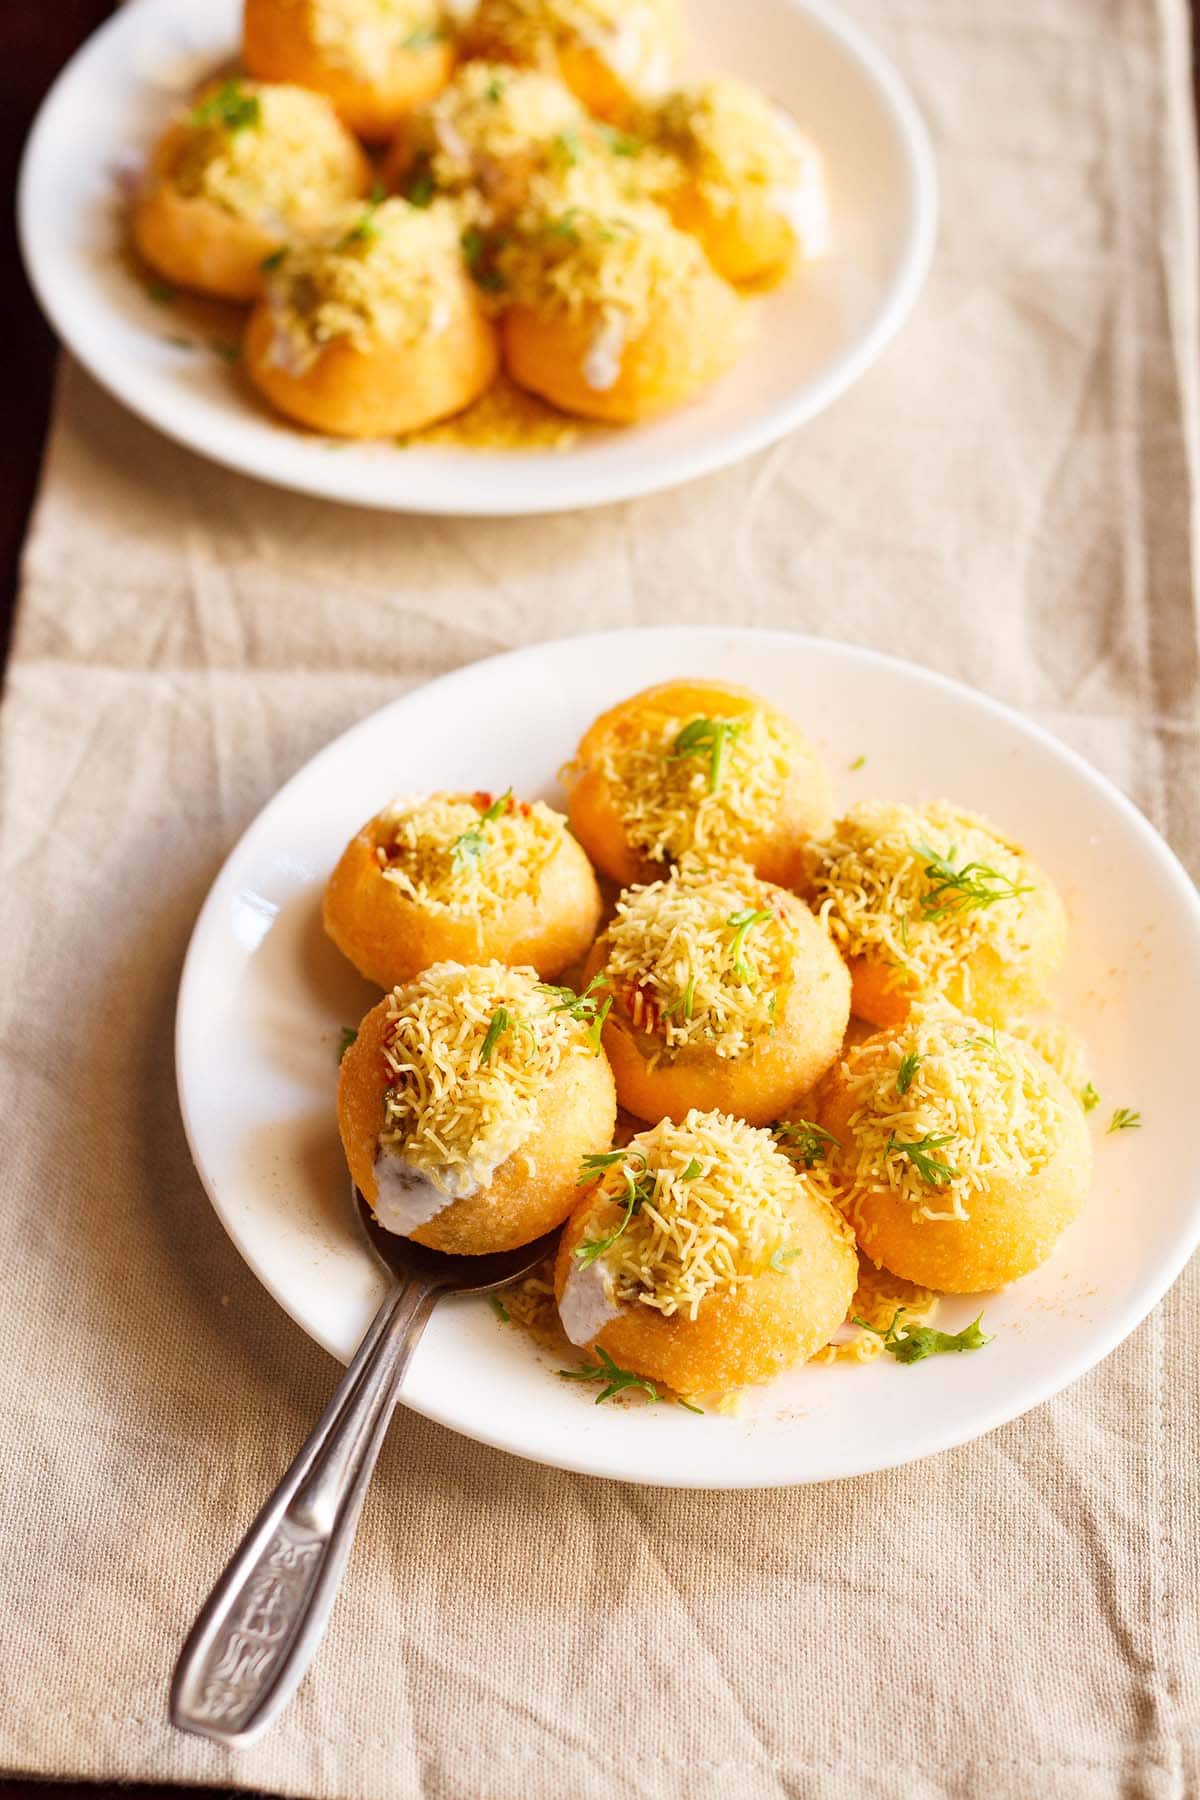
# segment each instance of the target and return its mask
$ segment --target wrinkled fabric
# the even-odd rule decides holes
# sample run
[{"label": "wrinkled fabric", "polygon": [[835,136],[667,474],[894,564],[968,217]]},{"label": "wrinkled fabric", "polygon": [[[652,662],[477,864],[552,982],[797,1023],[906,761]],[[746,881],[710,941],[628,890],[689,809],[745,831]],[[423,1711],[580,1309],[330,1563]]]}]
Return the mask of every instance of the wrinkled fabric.
[{"label": "wrinkled fabric", "polygon": [[68,365],[62,379],[0,723],[0,1066],[6,1139],[0,1172],[7,1255],[0,1320],[0,1767],[43,1775],[211,1783],[337,1800],[975,1800],[1170,1800],[1200,1791],[1200,1619],[1197,1269],[1108,1361],[1057,1399],[977,1443],[893,1473],[809,1489],[722,1495],[644,1490],[564,1475],[491,1452],[401,1411],[387,1444],[320,1660],[273,1733],[240,1757],[169,1730],[165,1687],[181,1638],[231,1547],[319,1412],[337,1370],[261,1290],[222,1233],[190,1164],[176,1103],[171,1039],[175,991],[190,927],[219,863],[264,801],[330,736],[413,684],[488,653],[592,628],[691,621],[795,627],[901,653],[979,686],[1049,726],[1114,778],[1198,867],[1197,662],[1189,472],[1196,423],[1191,106],[1183,0],[857,0],[854,9],[903,68],[936,137],[945,213],[934,275],[913,319],[879,365],[835,408],[770,453],[678,491],[586,514],[505,522],[388,517],[288,495],[224,472],[153,435]]}]

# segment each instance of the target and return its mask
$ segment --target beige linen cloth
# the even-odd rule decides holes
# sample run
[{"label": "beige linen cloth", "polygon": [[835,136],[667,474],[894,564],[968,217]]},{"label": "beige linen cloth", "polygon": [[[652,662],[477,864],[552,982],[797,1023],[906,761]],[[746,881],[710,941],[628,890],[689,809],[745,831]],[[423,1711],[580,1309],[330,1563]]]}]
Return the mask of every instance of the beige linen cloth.
[{"label": "beige linen cloth", "polygon": [[326,739],[404,689],[474,657],[586,628],[691,620],[798,627],[913,656],[996,694],[1059,732],[1118,781],[1195,864],[1200,848],[1188,439],[1195,422],[1192,146],[1184,6],[1173,0],[857,0],[854,9],[904,68],[937,138],[945,215],[935,272],[915,317],[880,365],[833,410],[768,455],[679,491],[591,514],[503,523],[376,516],[279,493],[223,472],[156,437],[68,367],[31,541],[3,725],[0,941],[6,1264],[0,1300],[0,1768],[45,1774],[238,1785],[331,1800],[824,1800],[1088,1800],[1200,1793],[1200,1625],[1197,1269],[1109,1361],[1052,1403],[975,1444],[892,1474],[804,1490],[718,1495],[653,1491],[566,1476],[483,1449],[401,1410],[390,1433],[340,1602],[317,1665],[274,1732],[240,1757],[170,1731],[166,1683],[182,1635],[231,1547],[312,1423],[338,1372],[259,1288],[222,1234],[189,1161],[177,1112],[171,1042],[175,988],[191,923],[221,859],[263,802]]}]

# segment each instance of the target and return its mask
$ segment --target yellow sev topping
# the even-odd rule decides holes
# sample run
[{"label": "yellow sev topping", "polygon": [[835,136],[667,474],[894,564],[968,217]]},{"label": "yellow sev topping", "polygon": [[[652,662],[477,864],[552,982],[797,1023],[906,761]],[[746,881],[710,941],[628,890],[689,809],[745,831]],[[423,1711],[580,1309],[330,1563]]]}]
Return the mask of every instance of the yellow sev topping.
[{"label": "yellow sev topping", "polygon": [[718,280],[697,241],[674,228],[658,207],[635,201],[608,205],[602,200],[594,204],[568,204],[558,210],[535,205],[521,214],[510,239],[498,251],[497,264],[511,302],[539,311],[576,317],[593,313],[622,319],[626,336],[636,335],[655,318],[661,319],[697,282]]},{"label": "yellow sev topping", "polygon": [[[748,843],[780,809],[792,767],[793,749],[785,730],[774,717],[757,708],[731,719],[691,720],[674,715],[641,713],[623,720],[599,760],[599,768],[630,845],[651,861],[677,861],[689,850],[715,861],[743,856]],[[691,752],[686,749],[689,731],[694,741]],[[718,762],[715,733],[721,733]]]},{"label": "yellow sev topping", "polygon": [[366,79],[379,78],[396,60],[424,52],[437,45],[447,30],[440,7],[431,0],[281,0],[297,16],[297,29],[304,32],[330,65],[341,66]]},{"label": "yellow sev topping", "polygon": [[469,28],[471,46],[506,54],[516,61],[552,67],[562,46],[578,46],[590,49],[630,86],[661,81],[676,27],[676,10],[672,0],[480,0]]},{"label": "yellow sev topping", "polygon": [[375,852],[383,877],[420,906],[461,916],[490,916],[501,912],[518,897],[536,895],[543,871],[560,849],[566,833],[566,819],[541,802],[517,803],[510,793],[496,799],[484,792],[472,796],[437,794],[423,800],[397,803],[381,817],[382,832]]},{"label": "yellow sev topping", "polygon": [[[972,1197],[998,1179],[1022,1181],[1034,1176],[1052,1160],[1066,1122],[1063,1088],[1038,1052],[1008,1033],[986,1028],[950,1008],[917,1008],[903,1027],[867,1040],[844,1059],[841,1073],[848,1089],[850,1139],[833,1156],[837,1180],[859,1194],[888,1192],[910,1208],[914,1221],[968,1220]],[[853,1197],[847,1210],[853,1224]]]},{"label": "yellow sev topping", "polygon": [[486,193],[498,166],[518,161],[563,166],[576,156],[589,120],[582,107],[565,85],[553,75],[486,61],[471,61],[461,65],[451,82],[432,100],[412,114],[407,125],[408,143],[415,158],[422,159],[438,188],[451,191],[479,181]]},{"label": "yellow sev topping", "polygon": [[723,77],[674,91],[646,116],[645,134],[678,157],[690,178],[715,210],[730,210],[749,189],[792,191],[801,182],[805,141],[760,92],[737,79]]},{"label": "yellow sev topping", "polygon": [[376,205],[369,202],[339,210],[319,236],[290,247],[268,277],[268,294],[284,343],[284,353],[301,371],[329,342],[344,340],[367,351],[381,340],[398,344],[412,343],[445,330],[462,298],[466,279],[462,263],[457,219],[449,202],[436,203],[424,211],[394,197]]},{"label": "yellow sev topping", "polygon": [[441,962],[390,995],[384,1054],[389,1076],[380,1141],[426,1175],[441,1192],[461,1194],[487,1184],[498,1166],[519,1149],[535,1128],[538,1106],[547,1082],[567,1055],[592,1055],[587,1030],[540,987],[535,971],[492,963],[472,966]]},{"label": "yellow sev topping", "polygon": [[988,947],[1004,962],[1021,961],[1028,955],[1030,902],[1044,881],[1019,849],[982,818],[942,801],[924,807],[869,801],[851,809],[827,841],[812,846],[812,891],[817,912],[845,957],[863,956],[892,965],[897,987],[910,981],[923,990],[943,986],[953,976],[962,984],[954,997],[967,1007],[971,1000],[969,958],[979,948]]},{"label": "yellow sev topping", "polygon": [[205,198],[230,213],[280,229],[312,224],[328,211],[350,200],[359,189],[362,166],[354,145],[326,99],[297,86],[233,81],[205,88],[183,123],[165,175],[182,195]]},{"label": "yellow sev topping", "polygon": [[711,870],[689,860],[662,881],[625,891],[606,933],[606,971],[618,1005],[638,1030],[660,1036],[669,1052],[702,1043],[722,1058],[737,1058],[773,1030],[778,993],[786,979],[795,936],[787,909],[791,897],[755,877],[747,864]]},{"label": "yellow sev topping", "polygon": [[608,1169],[598,1184],[586,1242],[613,1232],[622,1219],[632,1181],[638,1196],[636,1210],[602,1257],[617,1300],[645,1305],[668,1317],[679,1314],[693,1321],[707,1295],[733,1292],[771,1267],[785,1268],[793,1211],[804,1183],[825,1194],[819,1178],[793,1167],[768,1134],[726,1114],[692,1110],[680,1124],[667,1120],[632,1138],[620,1162]]}]

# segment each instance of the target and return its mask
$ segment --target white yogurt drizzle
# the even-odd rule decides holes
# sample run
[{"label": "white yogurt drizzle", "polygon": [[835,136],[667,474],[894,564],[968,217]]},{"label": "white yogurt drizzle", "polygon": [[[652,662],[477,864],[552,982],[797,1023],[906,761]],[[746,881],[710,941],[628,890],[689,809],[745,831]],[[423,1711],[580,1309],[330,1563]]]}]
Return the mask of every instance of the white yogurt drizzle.
[{"label": "white yogurt drizzle", "polygon": [[377,1193],[373,1210],[382,1229],[400,1235],[408,1235],[427,1223],[459,1199],[466,1198],[479,1191],[479,1184],[463,1169],[441,1171],[445,1185],[437,1186],[426,1172],[415,1167],[389,1147],[380,1145],[376,1151],[375,1170]]},{"label": "white yogurt drizzle", "polygon": [[623,353],[628,339],[628,321],[621,312],[606,313],[591,341],[583,361],[582,370],[585,382],[595,392],[606,392],[612,389],[620,377]]},{"label": "white yogurt drizzle", "polygon": [[565,1334],[571,1343],[578,1346],[590,1344],[610,1321],[618,1317],[623,1308],[614,1299],[611,1278],[602,1261],[598,1260],[585,1267],[576,1262],[571,1266],[559,1305],[559,1313]]}]

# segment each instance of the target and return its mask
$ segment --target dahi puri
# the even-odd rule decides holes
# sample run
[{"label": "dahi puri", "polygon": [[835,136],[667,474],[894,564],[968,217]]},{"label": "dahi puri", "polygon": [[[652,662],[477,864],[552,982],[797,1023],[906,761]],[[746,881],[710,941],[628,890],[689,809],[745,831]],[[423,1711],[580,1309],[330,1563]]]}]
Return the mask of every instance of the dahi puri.
[{"label": "dahi puri", "polygon": [[915,1011],[906,1024],[872,1037],[849,1051],[825,1084],[818,1117],[835,1142],[828,1146],[827,1167],[841,1205],[867,1258],[907,1280],[942,1292],[982,1292],[1024,1276],[1044,1262],[1083,1205],[1091,1176],[1091,1144],[1082,1109],[1060,1077],[1029,1044],[944,1008]]},{"label": "dahi puri", "polygon": [[526,201],[531,180],[555,180],[587,152],[594,127],[576,98],[554,75],[493,62],[473,61],[461,65],[445,89],[406,118],[398,131],[385,169],[389,183],[420,205],[434,194],[459,196],[489,225],[513,215]]},{"label": "dahi puri", "polygon": [[299,87],[250,83],[235,79],[206,86],[188,112],[172,123],[156,147],[134,205],[131,227],[137,249],[151,267],[178,285],[238,302],[257,298],[263,287],[263,263],[289,240],[316,230],[329,212],[366,193],[371,180],[368,160],[327,101]]},{"label": "dahi puri", "polygon": [[822,256],[829,247],[828,206],[821,158],[788,118],[751,87],[733,79],[719,78],[674,92],[638,120],[639,134],[667,156],[660,163],[655,195],[679,227],[697,237],[717,272],[732,283],[759,281],[782,277],[798,255],[807,259]]},{"label": "dahi puri", "polygon": [[593,1044],[587,1025],[539,986],[534,970],[516,970],[494,963],[470,967],[443,962],[384,998],[367,1016],[342,1061],[338,1092],[338,1125],[351,1176],[382,1227],[449,1254],[482,1254],[507,1250],[531,1242],[560,1224],[575,1203],[581,1159],[609,1146],[615,1119],[615,1092],[607,1061]]},{"label": "dahi puri", "polygon": [[274,406],[297,422],[340,437],[363,438],[405,434],[466,408],[491,385],[498,363],[495,334],[461,256],[458,223],[448,202],[421,210],[395,198],[342,212],[319,237],[288,249],[268,276],[266,292],[248,320],[244,350],[246,373]]},{"label": "dahi puri", "polygon": [[520,215],[495,264],[507,291],[501,325],[505,367],[514,382],[569,412],[613,424],[643,420],[693,399],[730,368],[746,343],[750,322],[747,304],[716,274],[697,241],[675,228],[657,206],[618,202],[553,211],[534,206]]},{"label": "dahi puri", "polygon": [[466,26],[463,46],[467,56],[492,58],[555,71],[589,112],[606,119],[621,118],[637,103],[668,88],[682,42],[681,12],[676,0],[479,0]]},{"label": "dahi puri", "polygon": [[800,885],[850,965],[854,1014],[878,1026],[892,1026],[906,1018],[913,1003],[937,996],[983,1020],[1005,1024],[1044,1005],[1048,981],[1063,959],[1067,933],[1066,911],[1051,881],[1024,853],[984,819],[945,802],[919,807],[872,801],[853,808],[825,840],[811,846]]},{"label": "dahi puri", "polygon": [[325,95],[352,129],[370,140],[389,137],[405,113],[444,86],[454,62],[453,48],[440,6],[428,0],[245,0],[243,53],[247,69],[262,79],[293,82]]},{"label": "dahi puri", "polygon": [[624,892],[611,922],[591,953],[583,975],[585,983],[596,979],[613,998],[601,1039],[614,1071],[620,1105],[641,1118],[682,1117],[691,1109],[730,1111],[758,1126],[776,1119],[829,1069],[840,1051],[849,1017],[850,983],[844,963],[810,910],[791,893],[756,879],[746,864],[711,869],[688,861],[658,883]]},{"label": "dahi puri", "polygon": [[564,1230],[555,1266],[555,1292],[565,1332],[574,1343],[598,1345],[622,1366],[685,1395],[714,1393],[766,1380],[822,1349],[845,1318],[856,1286],[858,1263],[850,1232],[822,1189],[820,1177],[794,1168],[769,1134],[721,1113],[692,1112],[678,1124],[665,1121],[635,1137],[579,1203]]},{"label": "dahi puri", "polygon": [[741,859],[750,863],[761,879],[793,887],[804,872],[806,840],[829,830],[833,801],[828,773],[817,751],[790,719],[747,689],[696,678],[672,681],[644,690],[607,711],[587,731],[566,774],[572,827],[596,866],[623,886],[654,878],[664,865],[692,852],[711,861]]},{"label": "dahi puri", "polygon": [[530,804],[481,792],[396,801],[359,831],[344,851],[326,887],[323,912],[326,933],[366,979],[386,988],[405,982],[435,962],[530,964],[544,979],[552,979],[585,955],[600,921],[601,899],[593,871],[562,816],[540,802]]}]

